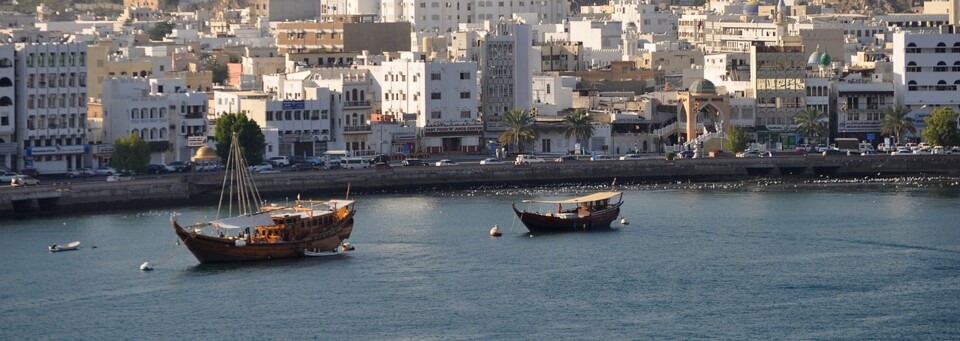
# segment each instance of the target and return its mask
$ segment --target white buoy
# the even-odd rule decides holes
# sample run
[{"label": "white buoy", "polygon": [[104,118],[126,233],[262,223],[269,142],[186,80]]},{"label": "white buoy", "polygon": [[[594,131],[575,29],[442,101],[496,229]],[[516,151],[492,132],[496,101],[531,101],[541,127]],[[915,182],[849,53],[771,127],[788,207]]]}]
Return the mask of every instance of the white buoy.
[{"label": "white buoy", "polygon": [[621,221],[619,222],[623,225],[629,225],[629,221],[626,219],[628,218],[622,217]]},{"label": "white buoy", "polygon": [[343,251],[353,251],[355,248],[351,243],[347,242],[343,242],[341,245],[342,252]]},{"label": "white buoy", "polygon": [[491,229],[490,232],[490,236],[497,237],[501,236],[502,234],[498,226],[498,225],[495,224]]},{"label": "white buoy", "polygon": [[144,262],[144,263],[140,265],[139,269],[142,271],[149,271],[153,270],[153,267],[151,263],[149,262]]}]

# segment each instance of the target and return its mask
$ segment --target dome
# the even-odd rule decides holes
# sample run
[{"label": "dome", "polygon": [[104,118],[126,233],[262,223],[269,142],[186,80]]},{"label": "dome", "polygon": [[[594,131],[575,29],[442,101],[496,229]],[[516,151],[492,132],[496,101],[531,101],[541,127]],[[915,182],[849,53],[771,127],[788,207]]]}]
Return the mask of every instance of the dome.
[{"label": "dome", "polygon": [[822,54],[818,51],[814,51],[809,57],[807,63],[808,65],[815,66],[819,64]]},{"label": "dome", "polygon": [[757,0],[749,0],[742,5],[743,12],[744,14],[749,15],[758,15],[759,11],[759,4]]},{"label": "dome", "polygon": [[703,80],[699,80],[694,82],[690,88],[690,93],[712,94],[716,94],[716,90],[714,84],[710,81],[705,79]]},{"label": "dome", "polygon": [[820,65],[825,67],[830,65],[832,61],[832,59],[830,55],[828,53],[824,52],[820,59]]},{"label": "dome", "polygon": [[197,151],[192,159],[195,161],[210,160],[215,160],[219,158],[216,153],[215,149],[211,147],[207,146],[201,146]]}]

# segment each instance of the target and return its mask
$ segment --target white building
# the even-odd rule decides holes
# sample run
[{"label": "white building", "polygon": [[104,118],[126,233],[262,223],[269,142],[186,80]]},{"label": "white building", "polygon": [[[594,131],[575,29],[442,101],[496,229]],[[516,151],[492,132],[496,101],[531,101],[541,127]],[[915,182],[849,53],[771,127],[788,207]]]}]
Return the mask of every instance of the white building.
[{"label": "white building", "polygon": [[16,73],[14,65],[15,55],[14,45],[0,45],[0,167],[5,167],[10,169],[14,169],[14,160],[17,153],[16,128],[16,88],[14,82]]},{"label": "white building", "polygon": [[950,27],[946,26],[938,30],[933,30],[921,33],[915,32],[897,32],[893,34],[893,73],[897,103],[910,109],[916,120],[917,138],[926,126],[922,119],[931,114],[935,108],[947,106],[957,110],[960,103],[960,34],[951,32]]},{"label": "white building", "polygon": [[[91,118],[91,125],[102,127],[102,131],[91,137],[91,141],[100,144],[110,146],[118,139],[134,134],[146,141],[151,149],[150,163],[161,164],[176,161],[188,161],[200,145],[196,142],[191,146],[189,142],[192,136],[197,141],[205,141],[208,131],[207,113],[208,99],[205,93],[188,90],[183,79],[112,78],[103,81],[102,110],[102,117]],[[98,155],[98,164],[107,164],[109,155]]]},{"label": "white building", "polygon": [[16,119],[18,151],[15,169],[34,168],[40,173],[64,173],[69,169],[84,167],[84,155],[88,154],[86,120],[86,82],[87,72],[85,44],[63,44],[49,43],[37,44],[17,43],[15,47],[17,56],[15,66],[18,75],[15,79],[16,87]]},{"label": "white building", "polygon": [[[266,140],[265,157],[281,156],[317,156],[326,150],[326,145],[321,143],[321,137],[329,137],[330,129],[330,91],[325,88],[306,87],[301,85],[301,92],[299,96],[281,97],[277,94],[273,94],[261,91],[215,91],[214,96],[214,107],[217,116],[227,113],[242,113],[257,123],[263,131]],[[300,79],[299,84],[305,83]]]},{"label": "white building", "polygon": [[857,75],[850,75],[835,84],[837,93],[838,112],[837,119],[837,137],[852,137],[877,143],[881,142],[881,122],[887,109],[894,106],[894,85],[888,82],[874,81],[868,78],[861,78]]},{"label": "white building", "polygon": [[619,21],[623,23],[623,29],[626,30],[628,26],[633,27],[640,33],[663,33],[670,34],[675,40],[677,36],[678,20],[678,16],[669,11],[661,11],[656,4],[642,0],[627,0],[625,1],[618,1],[610,3],[614,10],[611,19],[615,21]]},{"label": "white building", "polygon": [[479,106],[477,80],[477,62],[444,62],[438,61],[426,62],[421,54],[405,53],[398,59],[383,62],[380,66],[370,66],[375,82],[375,93],[382,99],[381,110],[386,115],[401,117],[404,124],[417,126],[416,142],[411,152],[425,153],[476,152],[482,147],[480,138],[482,129],[477,110]]}]

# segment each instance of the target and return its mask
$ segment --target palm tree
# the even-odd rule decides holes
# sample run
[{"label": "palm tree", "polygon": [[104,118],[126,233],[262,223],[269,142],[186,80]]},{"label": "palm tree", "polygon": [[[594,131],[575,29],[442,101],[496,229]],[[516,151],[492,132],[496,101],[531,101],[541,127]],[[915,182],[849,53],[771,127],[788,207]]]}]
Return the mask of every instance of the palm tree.
[{"label": "palm tree", "polygon": [[898,145],[901,142],[900,137],[903,132],[909,132],[912,134],[916,134],[916,128],[912,117],[907,116],[911,110],[899,105],[893,107],[887,108],[884,116],[880,123],[881,127],[881,133],[887,135],[892,135],[896,136]]},{"label": "palm tree", "polygon": [[826,117],[823,113],[812,107],[807,107],[796,114],[793,119],[795,124],[797,125],[797,132],[806,137],[807,139],[807,143],[810,143],[810,138],[816,135],[821,135],[825,134],[827,129],[822,122]]},{"label": "palm tree", "polygon": [[572,114],[565,117],[563,122],[565,127],[565,138],[569,139],[571,136],[575,137],[577,143],[582,143],[589,140],[592,136],[594,134],[593,117],[581,109],[577,109]]},{"label": "palm tree", "polygon": [[507,128],[499,137],[498,141],[506,145],[515,144],[518,152],[522,152],[522,145],[531,142],[535,141],[538,135],[533,128],[534,122],[534,118],[529,112],[515,109],[508,112],[503,116],[502,121]]}]

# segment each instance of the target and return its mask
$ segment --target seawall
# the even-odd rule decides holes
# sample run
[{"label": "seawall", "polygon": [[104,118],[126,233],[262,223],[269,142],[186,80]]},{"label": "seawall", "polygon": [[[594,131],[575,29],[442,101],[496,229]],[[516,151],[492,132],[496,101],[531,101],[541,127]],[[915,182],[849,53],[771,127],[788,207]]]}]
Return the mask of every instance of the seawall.
[{"label": "seawall", "polygon": [[[298,194],[344,193],[349,185],[355,191],[394,190],[412,190],[420,188],[463,188],[475,186],[520,185],[572,182],[608,182],[614,178],[620,181],[669,181],[680,180],[705,181],[746,178],[759,176],[806,177],[820,176],[843,177],[886,177],[910,175],[922,176],[960,176],[960,155],[870,156],[836,156],[803,155],[768,158],[716,158],[673,160],[656,159],[625,161],[546,163],[517,166],[511,165],[465,165],[445,167],[395,167],[383,169],[291,172],[254,175],[262,196],[294,196]],[[17,214],[40,211],[85,212],[123,208],[177,206],[196,203],[209,204],[217,200],[222,179],[218,173],[192,176],[138,176],[135,180],[119,182],[92,181],[51,183],[56,180],[45,181],[43,186],[18,188],[0,188],[0,217],[11,217]]]}]

